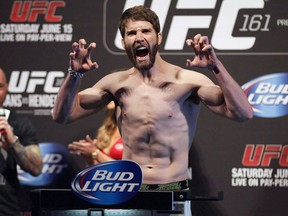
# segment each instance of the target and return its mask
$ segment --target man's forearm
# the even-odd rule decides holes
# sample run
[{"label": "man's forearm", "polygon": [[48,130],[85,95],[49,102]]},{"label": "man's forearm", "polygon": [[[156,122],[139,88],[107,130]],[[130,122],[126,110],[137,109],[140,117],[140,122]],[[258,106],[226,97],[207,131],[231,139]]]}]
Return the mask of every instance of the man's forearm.
[{"label": "man's forearm", "polygon": [[59,123],[66,123],[70,122],[71,115],[74,107],[77,101],[77,94],[79,90],[81,82],[81,77],[73,76],[68,73],[58,92],[52,114],[53,120],[54,120]]},{"label": "man's forearm", "polygon": [[237,121],[245,121],[251,119],[253,116],[253,111],[251,106],[246,96],[241,88],[238,83],[234,80],[220,61],[217,61],[217,63],[212,70],[216,78],[217,82],[217,83],[220,87],[223,93],[227,109],[232,113]]},{"label": "man's forearm", "polygon": [[30,145],[26,147],[25,147],[20,143],[18,139],[16,139],[14,143],[10,144],[9,148],[13,151],[13,154],[17,163],[24,171],[29,173],[34,176],[39,176],[37,175],[41,174],[42,168],[42,157],[38,146],[36,145]]}]

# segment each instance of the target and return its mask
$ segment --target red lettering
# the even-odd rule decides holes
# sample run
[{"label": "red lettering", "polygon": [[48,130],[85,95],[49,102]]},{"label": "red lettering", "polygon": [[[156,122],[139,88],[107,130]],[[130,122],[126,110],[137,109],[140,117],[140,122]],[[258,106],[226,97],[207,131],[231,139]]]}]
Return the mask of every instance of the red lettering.
[{"label": "red lettering", "polygon": [[58,22],[62,21],[63,17],[61,16],[56,16],[55,14],[57,7],[65,7],[65,2],[63,1],[56,1],[54,2],[50,2],[48,10],[48,14],[47,12],[45,19],[48,22]]},{"label": "red lettering", "polygon": [[283,167],[288,167],[288,147],[287,145],[283,147],[279,162],[279,165]]},{"label": "red lettering", "polygon": [[273,159],[279,159],[278,161],[280,166],[283,167],[288,167],[288,145],[283,146],[279,144],[275,145],[271,144],[267,144],[266,146],[262,144],[255,145],[251,144],[247,144],[245,148],[245,149],[242,160],[242,165],[248,167],[257,166],[268,167],[270,166]]},{"label": "red lettering", "polygon": [[34,3],[33,1],[33,6],[30,11],[30,15],[28,19],[29,22],[36,22],[38,18],[39,13],[40,14],[44,14],[45,15],[47,11],[48,2],[44,1],[43,2],[39,2],[35,1]]},{"label": "red lettering", "polygon": [[[19,1],[15,1],[13,4],[12,10],[10,14],[10,20],[14,22],[23,22],[27,20],[29,12],[30,12],[31,4],[33,2],[29,1],[24,1],[26,2]],[[23,7],[22,5],[23,2]],[[22,11],[21,9],[22,6]]]},{"label": "red lettering", "polygon": [[265,152],[263,156],[263,159],[261,165],[265,167],[271,166],[270,165],[271,161],[274,157],[274,159],[278,159],[280,156],[280,152],[282,148],[282,146],[280,145],[266,145]]},{"label": "red lettering", "polygon": [[[250,167],[251,166],[259,166],[261,161],[264,149],[264,145],[257,145],[256,148],[255,147],[255,145],[251,144],[246,145],[246,146],[242,160],[242,165]],[[254,150],[254,154],[253,156],[253,152]],[[255,148],[255,150],[253,149]]]},{"label": "red lettering", "polygon": [[24,21],[33,22],[37,22],[39,15],[43,15],[46,22],[60,22],[63,18],[63,16],[57,15],[56,16],[56,11],[58,7],[65,7],[66,3],[63,1],[50,1],[52,2],[46,1],[15,1],[13,4],[12,10],[10,14],[10,20],[14,22],[26,22]]}]

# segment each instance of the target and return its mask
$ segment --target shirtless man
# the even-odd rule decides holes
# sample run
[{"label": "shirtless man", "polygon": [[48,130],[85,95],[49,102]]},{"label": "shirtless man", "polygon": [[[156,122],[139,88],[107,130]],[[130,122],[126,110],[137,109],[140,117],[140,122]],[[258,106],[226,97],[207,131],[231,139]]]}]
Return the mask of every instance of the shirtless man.
[{"label": "shirtless man", "polygon": [[91,61],[91,51],[96,48],[96,43],[92,43],[85,49],[86,43],[83,38],[72,44],[73,51],[70,55],[70,70],[58,93],[53,113],[53,120],[65,124],[95,113],[104,107],[111,101],[115,102],[117,110],[117,119],[123,140],[124,148],[123,159],[132,160],[136,162],[141,166],[144,178],[142,182],[146,185],[158,186],[165,185],[170,189],[183,189],[188,188],[184,181],[188,179],[188,155],[194,136],[201,102],[215,113],[239,122],[243,122],[252,118],[253,112],[247,98],[240,87],[233,79],[216,56],[212,47],[209,43],[208,38],[199,34],[192,39],[187,39],[187,45],[194,49],[195,55],[194,60],[187,60],[187,66],[206,68],[215,76],[217,86],[208,77],[195,71],[185,69],[167,62],[161,58],[158,48],[162,40],[158,18],[154,12],[143,6],[137,6],[127,10],[122,14],[119,25],[122,36],[122,45],[133,65],[130,69],[109,74],[101,79],[92,87],[79,92],[82,76],[87,72],[98,68],[98,63]]}]

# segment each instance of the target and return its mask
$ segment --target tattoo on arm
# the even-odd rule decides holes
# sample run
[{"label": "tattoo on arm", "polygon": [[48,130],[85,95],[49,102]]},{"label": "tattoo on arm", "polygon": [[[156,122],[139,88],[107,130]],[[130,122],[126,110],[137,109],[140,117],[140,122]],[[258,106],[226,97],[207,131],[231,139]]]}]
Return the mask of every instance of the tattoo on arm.
[{"label": "tattoo on arm", "polygon": [[40,174],[41,174],[42,166],[42,157],[38,146],[36,145],[30,145],[26,147],[25,147],[19,143],[16,143],[13,147],[13,151],[16,161],[21,168],[26,172],[30,173],[32,175],[36,176]]}]

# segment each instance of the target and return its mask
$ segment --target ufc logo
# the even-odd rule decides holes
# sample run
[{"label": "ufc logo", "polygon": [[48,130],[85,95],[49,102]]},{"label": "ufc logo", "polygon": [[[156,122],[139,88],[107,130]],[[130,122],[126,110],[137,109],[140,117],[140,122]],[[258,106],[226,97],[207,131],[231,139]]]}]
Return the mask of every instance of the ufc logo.
[{"label": "ufc logo", "polygon": [[[221,50],[246,50],[252,48],[255,43],[256,37],[235,37],[232,35],[237,18],[239,10],[244,9],[264,9],[264,0],[223,0],[221,4],[211,39],[214,48]],[[214,28],[211,25],[213,16],[208,14],[206,15],[177,15],[169,14],[169,11],[172,0],[153,0],[150,7],[158,16],[161,27],[168,26],[169,29],[166,41],[164,41],[164,51],[182,50],[185,44],[185,40],[189,37],[188,34],[189,29],[205,29]],[[216,9],[217,0],[177,0],[176,9],[180,11],[183,10],[190,10],[195,9],[211,11]],[[144,5],[146,0],[126,0],[123,11],[130,7],[137,5]],[[123,50],[121,43],[121,37],[120,32],[117,32],[114,43],[117,49]],[[168,16],[173,16],[170,25],[165,24]]]},{"label": "ufc logo", "polygon": [[65,75],[64,72],[60,71],[49,71],[51,72],[43,71],[30,71],[32,72],[26,71],[21,72],[19,71],[12,71],[9,82],[9,90],[8,88],[9,93],[24,93],[26,90],[26,93],[35,93],[38,86],[43,87],[44,94],[45,93],[57,93],[59,90],[61,83],[63,80]]},{"label": "ufc logo", "polygon": [[255,144],[248,144],[246,146],[242,160],[242,165],[247,167],[256,166],[269,167],[271,163],[272,160],[278,160],[278,164],[282,167],[288,167],[288,145],[283,146],[281,145],[273,145],[269,144],[265,145],[261,144],[253,145]]},{"label": "ufc logo", "polygon": [[12,10],[10,14],[10,20],[14,22],[36,22],[38,18],[39,15],[44,15],[44,20],[47,22],[60,22],[63,18],[62,16],[56,15],[56,11],[58,7],[65,7],[65,1],[15,1],[13,5]]}]

